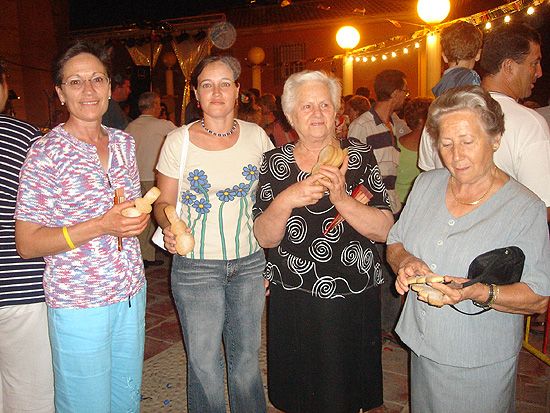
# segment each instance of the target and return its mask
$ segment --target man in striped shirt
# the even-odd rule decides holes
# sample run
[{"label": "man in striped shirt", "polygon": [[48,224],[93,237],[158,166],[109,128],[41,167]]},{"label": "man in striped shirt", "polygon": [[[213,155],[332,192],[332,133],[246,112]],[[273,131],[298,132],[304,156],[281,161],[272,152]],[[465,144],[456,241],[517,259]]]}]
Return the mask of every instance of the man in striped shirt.
[{"label": "man in striped shirt", "polygon": [[[395,188],[400,152],[397,141],[402,136],[410,132],[407,124],[396,115],[395,111],[400,110],[409,94],[405,73],[398,70],[384,70],[375,77],[374,88],[377,100],[373,107],[353,121],[349,126],[348,135],[372,146],[388,195],[392,211],[395,215],[400,211],[402,206]],[[375,244],[382,261],[382,267],[384,282],[381,289],[381,327],[386,337],[390,338],[398,318],[400,307],[400,300],[393,285],[395,279],[385,259],[385,244]]]},{"label": "man in striped shirt", "polygon": [[42,283],[44,263],[41,258],[24,260],[17,253],[15,243],[15,227],[14,214],[21,167],[32,144],[40,135],[39,130],[27,123],[2,114],[6,103],[9,89],[6,79],[5,67],[0,58],[0,381],[0,413],[17,412],[54,413],[53,394],[53,374],[47,322],[47,314]]},{"label": "man in striped shirt", "polygon": [[398,70],[384,70],[376,76],[374,85],[377,101],[371,109],[361,115],[350,124],[347,137],[352,137],[372,146],[386,188],[393,214],[397,214],[401,208],[401,203],[395,189],[395,184],[399,162],[399,149],[397,143],[397,139],[411,131],[404,121],[399,118],[394,112],[400,109],[409,95],[409,91],[404,73]]}]

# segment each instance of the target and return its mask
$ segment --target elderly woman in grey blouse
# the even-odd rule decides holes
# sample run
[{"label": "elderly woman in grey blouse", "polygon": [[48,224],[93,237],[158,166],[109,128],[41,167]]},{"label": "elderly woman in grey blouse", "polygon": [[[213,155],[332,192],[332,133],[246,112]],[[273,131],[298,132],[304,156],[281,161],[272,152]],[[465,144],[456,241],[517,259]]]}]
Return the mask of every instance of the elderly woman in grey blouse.
[{"label": "elderly woman in grey blouse", "polygon": [[[500,413],[514,411],[516,367],[522,339],[523,314],[544,313],[550,293],[550,253],[545,206],[534,194],[496,167],[493,161],[493,152],[498,148],[504,128],[504,117],[499,105],[481,87],[469,86],[449,91],[437,99],[430,108],[426,128],[435,141],[446,168],[421,174],[416,181],[400,218],[388,235],[388,261],[397,275],[396,288],[401,295],[409,291],[406,278],[417,275],[444,275],[445,283],[429,283],[441,293],[441,308],[431,305],[413,291],[409,292],[396,331],[411,350],[411,407],[413,413],[469,412]],[[506,246],[518,246],[525,253],[525,262],[520,282],[501,286],[478,283],[462,288],[458,285],[466,281],[469,265],[480,254]],[[477,315],[464,315],[479,310],[475,303],[492,309]]]}]

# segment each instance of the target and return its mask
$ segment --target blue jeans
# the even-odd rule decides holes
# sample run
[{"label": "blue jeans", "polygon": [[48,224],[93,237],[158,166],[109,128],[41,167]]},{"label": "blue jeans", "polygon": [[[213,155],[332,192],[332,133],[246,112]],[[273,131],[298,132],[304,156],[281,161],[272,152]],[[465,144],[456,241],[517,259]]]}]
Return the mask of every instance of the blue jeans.
[{"label": "blue jeans", "polygon": [[87,308],[48,308],[48,320],[53,361],[55,392],[55,407],[57,413],[92,413],[139,412],[141,395],[140,391],[141,387],[144,347],[146,286],[131,299],[131,308],[127,300],[103,307]]},{"label": "blue jeans", "polygon": [[229,401],[232,413],[259,413],[266,412],[266,405],[259,365],[259,352],[261,341],[261,319],[265,298],[262,274],[265,263],[264,254],[261,250],[247,257],[233,260],[200,260],[174,256],[171,278],[172,293],[174,297],[182,327],[188,360],[187,383],[189,413],[225,413],[224,386],[224,361],[221,349],[222,336],[226,351]]}]

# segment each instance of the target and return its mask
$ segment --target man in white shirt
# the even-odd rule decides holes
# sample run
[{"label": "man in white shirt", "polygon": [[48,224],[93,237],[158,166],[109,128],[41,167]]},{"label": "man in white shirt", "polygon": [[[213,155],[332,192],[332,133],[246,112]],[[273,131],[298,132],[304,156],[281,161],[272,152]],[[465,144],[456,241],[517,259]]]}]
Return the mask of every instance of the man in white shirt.
[{"label": "man in white shirt", "polygon": [[[158,119],[161,111],[160,99],[159,95],[153,92],[144,92],[139,97],[138,104],[141,114],[138,118],[129,123],[125,130],[128,133],[134,138],[136,145],[136,156],[140,177],[142,194],[146,193],[155,183],[155,168],[162,145],[167,134],[177,128],[171,121]],[[148,266],[162,263],[155,260],[155,247],[151,241],[152,236],[155,230],[156,224],[150,221],[148,228],[138,237],[145,265]]]},{"label": "man in white shirt", "polygon": [[543,116],[549,125],[550,127],[550,100],[549,98],[548,105],[546,106],[535,109],[537,112]]},{"label": "man in white shirt", "polygon": [[[536,80],[542,76],[541,61],[541,37],[535,30],[524,24],[504,24],[486,35],[480,63],[486,74],[482,81],[482,85],[501,106],[505,117],[505,128],[500,147],[495,151],[494,159],[497,166],[538,195],[546,203],[548,218],[550,222],[550,130],[544,118],[534,110],[517,103],[517,100],[530,96]],[[437,151],[428,135],[423,134],[420,145],[418,166],[425,170],[443,167]]]}]

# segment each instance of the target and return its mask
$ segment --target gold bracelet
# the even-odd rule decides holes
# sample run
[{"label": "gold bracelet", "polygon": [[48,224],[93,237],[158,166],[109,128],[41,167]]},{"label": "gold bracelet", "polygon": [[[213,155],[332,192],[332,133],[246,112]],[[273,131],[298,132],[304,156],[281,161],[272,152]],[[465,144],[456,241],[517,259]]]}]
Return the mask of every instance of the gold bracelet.
[{"label": "gold bracelet", "polygon": [[71,250],[75,249],[75,246],[69,235],[66,225],[62,229],[63,235],[67,244]]}]

